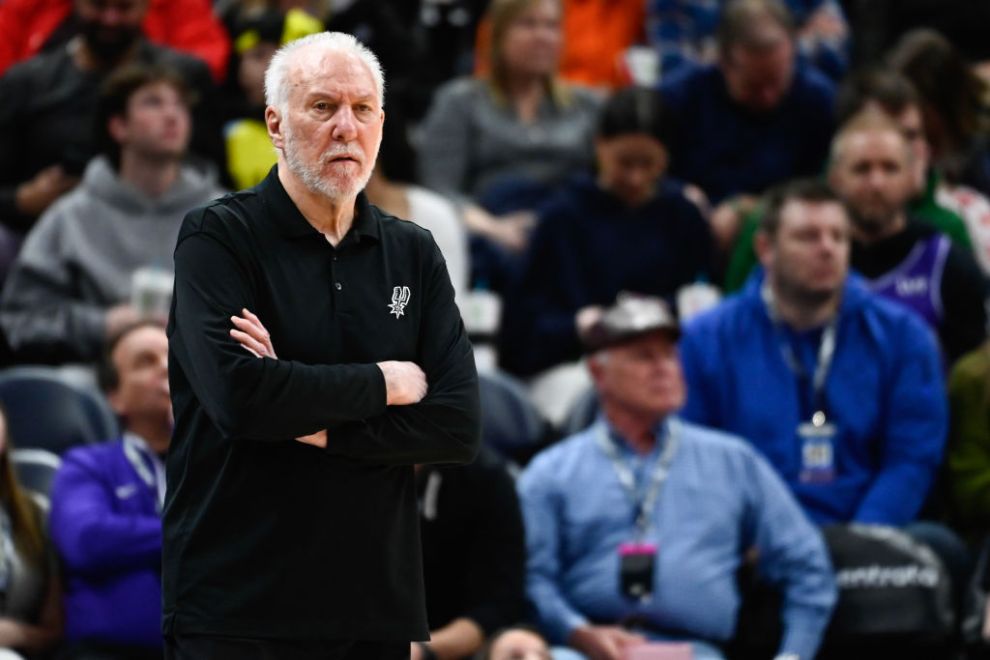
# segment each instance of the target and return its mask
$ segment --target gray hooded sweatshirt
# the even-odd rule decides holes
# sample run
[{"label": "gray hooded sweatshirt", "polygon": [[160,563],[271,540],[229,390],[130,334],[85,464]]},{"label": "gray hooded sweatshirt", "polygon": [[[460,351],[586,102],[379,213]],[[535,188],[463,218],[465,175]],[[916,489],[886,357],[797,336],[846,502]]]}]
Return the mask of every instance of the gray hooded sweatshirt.
[{"label": "gray hooded sweatshirt", "polygon": [[5,284],[0,302],[0,323],[16,356],[40,362],[90,361],[99,358],[105,339],[105,318],[109,307],[130,301],[132,276],[137,269],[154,266],[171,274],[174,249],[182,220],[187,212],[223,194],[212,175],[184,165],[175,184],[159,198],[151,198],[120,178],[107,159],[101,156],[89,162],[80,185],[49,208],[30,232]]}]

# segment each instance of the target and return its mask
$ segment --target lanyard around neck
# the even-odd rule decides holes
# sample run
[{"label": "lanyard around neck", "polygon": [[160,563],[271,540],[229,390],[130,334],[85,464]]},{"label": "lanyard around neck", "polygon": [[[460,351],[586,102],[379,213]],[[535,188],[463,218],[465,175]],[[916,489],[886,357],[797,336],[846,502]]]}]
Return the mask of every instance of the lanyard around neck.
[{"label": "lanyard around neck", "polygon": [[678,443],[678,425],[675,419],[668,419],[667,424],[667,432],[662,452],[655,465],[646,491],[642,495],[637,488],[634,474],[622,456],[616,442],[609,435],[607,424],[603,422],[599,423],[597,437],[598,442],[613,466],[619,481],[632,503],[637,507],[635,523],[640,540],[644,537],[649,527],[650,517],[658,499],[663,485],[669,473],[669,469],[674,457]]},{"label": "lanyard around neck", "polygon": [[125,456],[143,482],[156,493],[156,503],[158,511],[161,512],[163,506],[166,486],[164,467],[161,460],[148,449],[145,442],[137,436],[125,431],[123,438],[123,445]]},{"label": "lanyard around neck", "polygon": [[[815,368],[812,379],[814,415],[813,419],[817,426],[824,422],[824,387],[835,354],[838,317],[836,313],[822,332]],[[806,377],[806,372],[784,333],[782,321],[778,313],[772,291],[765,281],[761,289],[761,296],[765,304],[769,316],[774,326],[784,361],[795,375],[801,378]]]}]

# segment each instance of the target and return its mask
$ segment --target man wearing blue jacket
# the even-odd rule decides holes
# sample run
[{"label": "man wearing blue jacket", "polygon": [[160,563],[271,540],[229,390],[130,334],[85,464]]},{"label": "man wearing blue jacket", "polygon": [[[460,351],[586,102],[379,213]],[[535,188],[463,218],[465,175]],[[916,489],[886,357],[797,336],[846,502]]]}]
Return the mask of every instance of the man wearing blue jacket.
[{"label": "man wearing blue jacket", "polygon": [[118,441],[77,448],[66,454],[53,484],[50,528],[64,571],[67,658],[74,660],[153,660],[162,658],[161,611],[161,568],[162,528],[160,515],[165,489],[163,457],[169,445],[172,425],[167,363],[168,344],[163,326],[146,320],[124,328],[111,342],[99,375],[112,406],[123,421],[123,434]]},{"label": "man wearing blue jacket", "polygon": [[681,347],[689,393],[684,418],[746,437],[771,461],[813,520],[819,523],[852,522],[901,526],[915,519],[932,484],[943,452],[947,421],[944,385],[937,346],[931,332],[909,311],[869,293],[857,277],[849,275],[850,221],[844,206],[823,183],[808,180],[789,183],[772,197],[755,245],[765,272],[755,274],[744,291],[688,325]]}]

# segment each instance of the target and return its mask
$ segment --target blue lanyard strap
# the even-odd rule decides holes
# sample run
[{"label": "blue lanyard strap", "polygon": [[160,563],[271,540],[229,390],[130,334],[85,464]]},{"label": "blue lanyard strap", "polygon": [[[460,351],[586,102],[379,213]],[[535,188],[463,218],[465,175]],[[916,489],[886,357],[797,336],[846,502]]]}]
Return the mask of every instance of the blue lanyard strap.
[{"label": "blue lanyard strap", "polygon": [[606,422],[599,423],[597,437],[598,443],[612,464],[620,483],[631,501],[637,509],[635,523],[640,540],[644,537],[649,527],[651,514],[659,498],[660,492],[666,479],[677,448],[679,425],[675,419],[669,419],[667,423],[667,431],[663,450],[655,465],[646,491],[640,496],[640,492],[637,488],[634,474],[622,457],[616,443],[609,435]]},{"label": "blue lanyard strap", "polygon": [[[812,378],[813,406],[813,421],[818,427],[825,422],[824,387],[835,355],[838,317],[837,313],[824,329],[821,337],[815,370]],[[795,375],[801,378],[806,376],[805,371],[783,331],[783,324],[777,312],[772,292],[768,284],[764,282],[761,288],[761,296],[765,304],[769,316],[774,326],[784,361]]]}]

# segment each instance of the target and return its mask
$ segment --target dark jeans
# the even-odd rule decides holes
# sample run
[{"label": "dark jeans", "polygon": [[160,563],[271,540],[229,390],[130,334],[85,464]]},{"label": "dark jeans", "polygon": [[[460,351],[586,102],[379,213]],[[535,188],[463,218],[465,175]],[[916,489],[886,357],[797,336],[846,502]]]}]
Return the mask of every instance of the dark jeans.
[{"label": "dark jeans", "polygon": [[179,636],[165,639],[165,660],[409,660],[410,642],[322,641],[295,641],[203,636]]}]

